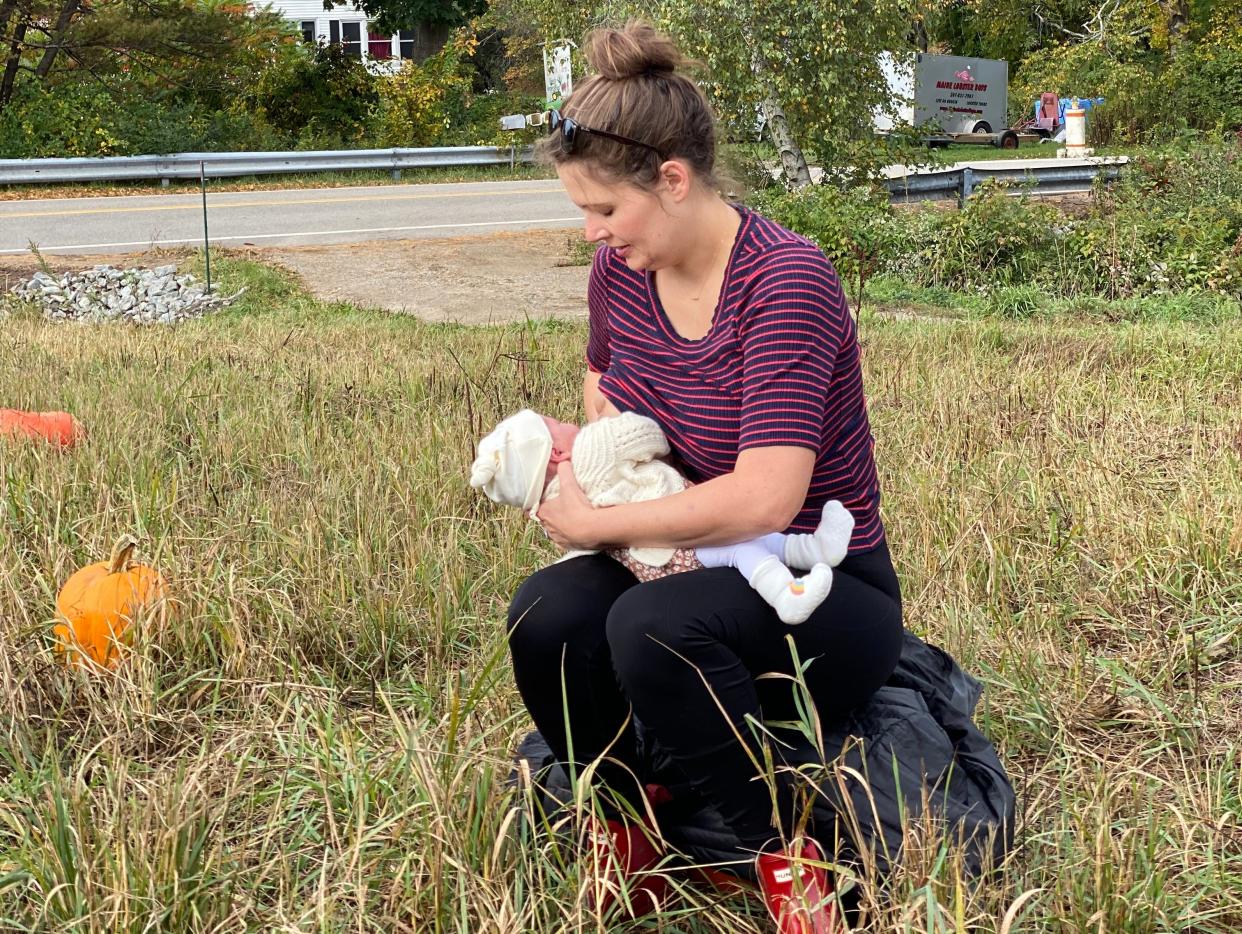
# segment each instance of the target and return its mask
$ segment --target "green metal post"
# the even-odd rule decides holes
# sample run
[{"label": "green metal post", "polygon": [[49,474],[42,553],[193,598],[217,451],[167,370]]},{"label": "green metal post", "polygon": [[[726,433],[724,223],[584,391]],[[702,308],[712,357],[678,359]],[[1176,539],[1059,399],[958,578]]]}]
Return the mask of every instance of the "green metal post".
[{"label": "green metal post", "polygon": [[205,174],[205,167],[204,162],[200,160],[200,185],[202,198],[203,214],[204,247],[206,266],[206,293],[210,294],[212,290],[207,210]]}]

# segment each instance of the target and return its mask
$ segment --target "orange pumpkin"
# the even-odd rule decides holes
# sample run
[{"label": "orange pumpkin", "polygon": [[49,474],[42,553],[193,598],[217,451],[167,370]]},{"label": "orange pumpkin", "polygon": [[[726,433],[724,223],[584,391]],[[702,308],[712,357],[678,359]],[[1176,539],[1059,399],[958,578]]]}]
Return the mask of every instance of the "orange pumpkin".
[{"label": "orange pumpkin", "polygon": [[68,448],[84,438],[85,434],[84,428],[73,415],[67,412],[30,412],[12,409],[0,409],[0,435],[19,437],[40,438],[58,446]]},{"label": "orange pumpkin", "polygon": [[154,568],[129,562],[138,541],[130,536],[123,536],[116,544],[108,561],[91,564],[72,575],[60,591],[56,604],[61,621],[54,626],[57,652],[68,665],[84,665],[86,656],[103,667],[114,668],[120,656],[120,647],[132,643],[134,620],[144,613],[164,613],[167,585]]}]

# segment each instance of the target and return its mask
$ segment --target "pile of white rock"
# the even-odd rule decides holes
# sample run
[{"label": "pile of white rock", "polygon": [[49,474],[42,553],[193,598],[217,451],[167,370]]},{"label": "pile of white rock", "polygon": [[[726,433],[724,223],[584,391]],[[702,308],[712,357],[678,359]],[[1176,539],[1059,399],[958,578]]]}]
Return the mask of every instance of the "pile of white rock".
[{"label": "pile of white rock", "polygon": [[178,275],[174,264],[148,269],[120,269],[107,265],[98,265],[87,271],[65,274],[57,278],[41,270],[27,282],[17,284],[10,290],[18,299],[37,304],[50,320],[102,321],[121,320],[139,324],[173,324],[202,316],[210,311],[225,307],[241,295],[245,289],[226,297],[206,292],[192,275]]}]

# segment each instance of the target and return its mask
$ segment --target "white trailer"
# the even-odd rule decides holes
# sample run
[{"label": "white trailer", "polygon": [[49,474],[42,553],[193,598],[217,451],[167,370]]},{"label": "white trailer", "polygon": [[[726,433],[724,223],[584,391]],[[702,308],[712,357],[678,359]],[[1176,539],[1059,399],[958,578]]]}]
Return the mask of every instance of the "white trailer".
[{"label": "white trailer", "polygon": [[894,99],[890,114],[876,113],[875,128],[882,132],[891,130],[897,122],[926,130],[925,140],[931,145],[946,145],[951,142],[987,143],[1005,148],[1016,148],[1020,135],[1009,128],[1007,116],[1008,96],[1008,65],[1006,61],[925,53],[909,53],[905,55],[885,54],[880,61]]}]

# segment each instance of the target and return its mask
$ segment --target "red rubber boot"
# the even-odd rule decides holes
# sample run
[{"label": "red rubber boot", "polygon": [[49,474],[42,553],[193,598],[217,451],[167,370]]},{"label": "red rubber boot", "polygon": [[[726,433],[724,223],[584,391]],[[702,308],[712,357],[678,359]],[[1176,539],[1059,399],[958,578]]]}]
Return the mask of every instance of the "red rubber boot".
[{"label": "red rubber boot", "polygon": [[637,917],[656,910],[664,903],[670,881],[664,876],[650,871],[659,861],[662,854],[651,838],[651,831],[644,825],[612,819],[602,821],[591,817],[587,830],[592,878],[591,903],[606,914],[619,901],[629,917]]},{"label": "red rubber boot", "polygon": [[837,934],[839,929],[835,902],[827,901],[833,890],[825,869],[807,862],[823,862],[820,851],[813,841],[802,839],[794,842],[788,850],[775,853],[761,853],[756,859],[756,868],[764,901],[772,918],[776,923],[779,934]]}]

